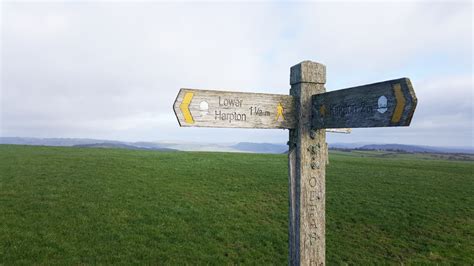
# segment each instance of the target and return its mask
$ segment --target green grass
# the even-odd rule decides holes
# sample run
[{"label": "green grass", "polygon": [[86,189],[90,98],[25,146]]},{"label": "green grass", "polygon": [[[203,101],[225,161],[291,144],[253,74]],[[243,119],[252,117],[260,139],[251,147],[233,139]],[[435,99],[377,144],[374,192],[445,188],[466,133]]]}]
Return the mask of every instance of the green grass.
[{"label": "green grass", "polygon": [[[0,145],[0,264],[90,264],[101,263],[146,264],[287,264],[287,221],[288,217],[287,180],[287,160],[285,155],[134,151],[114,149],[89,149]],[[401,156],[379,157],[340,152],[331,153],[327,173],[327,259],[329,264],[441,263],[474,264],[474,162],[427,160],[422,158]]]}]

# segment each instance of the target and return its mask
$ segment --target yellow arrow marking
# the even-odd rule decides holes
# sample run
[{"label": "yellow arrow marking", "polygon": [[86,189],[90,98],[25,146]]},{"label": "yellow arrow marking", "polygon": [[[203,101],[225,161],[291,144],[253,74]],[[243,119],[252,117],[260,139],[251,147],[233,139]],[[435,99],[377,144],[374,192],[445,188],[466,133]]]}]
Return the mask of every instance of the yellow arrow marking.
[{"label": "yellow arrow marking", "polygon": [[392,123],[397,123],[400,121],[401,117],[402,116],[406,101],[405,100],[403,93],[401,89],[401,85],[398,83],[393,85],[393,89],[395,94],[396,101],[396,105],[394,113],[391,120]]},{"label": "yellow arrow marking", "polygon": [[183,100],[181,104],[180,105],[180,109],[182,112],[184,116],[185,122],[189,124],[193,124],[194,122],[193,118],[189,109],[189,106],[193,97],[193,92],[186,92],[183,98]]}]

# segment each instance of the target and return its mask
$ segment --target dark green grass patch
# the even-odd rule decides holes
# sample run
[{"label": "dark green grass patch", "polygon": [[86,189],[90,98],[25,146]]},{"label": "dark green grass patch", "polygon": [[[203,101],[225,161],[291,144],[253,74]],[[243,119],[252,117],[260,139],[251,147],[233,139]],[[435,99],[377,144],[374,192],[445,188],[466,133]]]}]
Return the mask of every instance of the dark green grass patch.
[{"label": "dark green grass patch", "polygon": [[[134,151],[114,149],[89,149],[0,145],[0,264],[93,264],[97,263],[204,264],[287,264],[287,161],[284,155]],[[474,163],[470,162],[364,157],[338,153],[331,155],[327,173],[327,259],[330,264],[346,262],[353,264],[406,263],[449,263],[474,264],[474,202],[472,194],[474,190]]]}]

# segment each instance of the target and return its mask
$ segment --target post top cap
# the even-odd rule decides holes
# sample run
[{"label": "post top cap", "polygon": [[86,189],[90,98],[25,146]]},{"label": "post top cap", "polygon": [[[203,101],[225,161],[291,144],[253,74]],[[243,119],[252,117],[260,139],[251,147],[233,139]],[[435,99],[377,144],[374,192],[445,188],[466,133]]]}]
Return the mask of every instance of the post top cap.
[{"label": "post top cap", "polygon": [[307,60],[291,67],[290,70],[290,85],[306,82],[311,83],[318,83],[322,84],[326,83],[326,69],[325,65]]}]

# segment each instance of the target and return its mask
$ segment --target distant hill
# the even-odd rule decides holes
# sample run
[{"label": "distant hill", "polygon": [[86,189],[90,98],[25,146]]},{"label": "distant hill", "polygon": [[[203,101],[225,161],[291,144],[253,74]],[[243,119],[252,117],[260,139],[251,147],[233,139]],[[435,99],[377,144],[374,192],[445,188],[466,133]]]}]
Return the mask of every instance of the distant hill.
[{"label": "distant hill", "polygon": [[0,137],[0,144],[7,144],[28,145],[51,146],[71,146],[84,144],[103,143],[122,143],[119,141],[103,140],[93,139],[71,138],[35,138],[13,137]]},{"label": "distant hill", "polygon": [[399,151],[415,153],[467,153],[471,154],[474,153],[474,148],[445,147],[436,147],[416,145],[391,144],[369,144],[371,145],[366,145],[356,148],[360,150],[374,150],[395,151]]},{"label": "distant hill", "polygon": [[157,146],[155,147],[147,147],[131,145],[126,144],[122,143],[96,143],[92,144],[81,144],[75,145],[72,147],[92,148],[119,148],[123,149],[140,150],[150,150],[169,151],[178,151],[174,149],[164,148],[162,148]]},{"label": "distant hill", "polygon": [[109,140],[89,139],[67,138],[32,138],[10,137],[0,137],[0,144],[32,145],[39,146],[59,146],[82,147],[110,148],[134,149],[135,150],[149,150],[172,151],[178,151],[175,149],[164,147],[158,143],[146,142],[125,142]]},{"label": "distant hill", "polygon": [[[436,149],[438,152],[443,153],[459,153],[474,154],[474,147],[430,147]],[[419,146],[422,147],[426,147],[431,148],[428,146]]]},{"label": "distant hill", "polygon": [[[68,138],[34,138],[12,137],[0,137],[0,144],[36,145],[47,146],[66,146],[114,148],[169,151],[173,150],[192,151],[238,152],[265,153],[281,154],[288,152],[288,146],[284,144],[242,142],[235,144],[197,143],[142,142],[128,142],[109,140],[90,139]],[[345,149],[350,150],[354,149],[373,150],[399,151],[417,153],[457,153],[474,154],[474,147],[438,147],[418,145],[392,144],[349,143],[329,143],[329,149]]]},{"label": "distant hill", "polygon": [[362,146],[372,144],[370,143],[362,143],[358,142],[360,143],[329,143],[329,148],[342,149],[354,149],[362,147]]},{"label": "distant hill", "polygon": [[434,153],[438,152],[438,151],[432,148],[427,148],[419,146],[411,145],[391,144],[372,144],[368,145],[365,145],[361,147],[357,148],[357,149],[362,150],[377,150],[392,151],[415,152],[427,152]]},{"label": "distant hill", "polygon": [[279,154],[284,153],[288,150],[288,146],[286,145],[281,144],[261,143],[240,142],[240,143],[231,146],[232,148],[243,151],[258,153],[275,153]]}]

